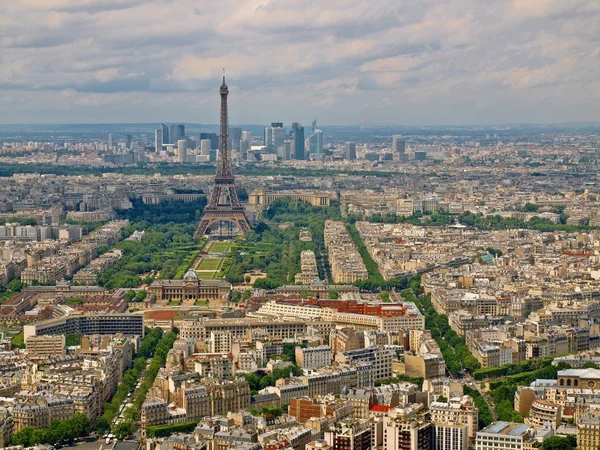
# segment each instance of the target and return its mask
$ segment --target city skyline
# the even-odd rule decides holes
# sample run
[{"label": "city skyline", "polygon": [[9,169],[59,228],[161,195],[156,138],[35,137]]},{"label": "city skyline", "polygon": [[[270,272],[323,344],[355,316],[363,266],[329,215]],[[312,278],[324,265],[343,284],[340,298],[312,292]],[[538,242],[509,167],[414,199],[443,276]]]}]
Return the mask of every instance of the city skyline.
[{"label": "city skyline", "polygon": [[[587,122],[600,121],[597,105],[600,94],[598,54],[598,18],[600,7],[593,2],[491,2],[484,5],[465,0],[448,4],[417,4],[381,2],[375,7],[365,2],[340,1],[327,3],[231,2],[199,9],[197,3],[185,0],[147,2],[78,2],[59,0],[41,2],[33,0],[8,4],[0,23],[0,43],[4,70],[0,74],[0,123],[82,123],[146,122],[217,123],[218,106],[211,92],[223,66],[227,68],[228,83],[239,101],[231,110],[231,123],[270,123],[273,117],[288,123],[299,121],[307,125],[316,116],[322,124],[473,125],[489,124]],[[26,24],[38,23],[33,31]],[[181,14],[169,14],[175,7]]]}]

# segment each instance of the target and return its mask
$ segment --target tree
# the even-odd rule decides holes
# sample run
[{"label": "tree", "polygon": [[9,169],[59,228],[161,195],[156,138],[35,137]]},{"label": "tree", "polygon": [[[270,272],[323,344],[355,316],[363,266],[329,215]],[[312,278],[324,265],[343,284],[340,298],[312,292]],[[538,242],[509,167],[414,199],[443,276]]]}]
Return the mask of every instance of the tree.
[{"label": "tree", "polygon": [[18,279],[13,279],[7,284],[8,289],[14,292],[20,292],[24,286],[24,284]]},{"label": "tree", "polygon": [[103,415],[97,419],[96,422],[95,427],[99,434],[105,434],[106,431],[110,430],[110,424],[107,418]]},{"label": "tree", "polygon": [[600,367],[595,363],[591,361],[589,361],[582,364],[581,368],[584,369],[591,368],[595,369],[599,369]]},{"label": "tree", "polygon": [[73,433],[77,436],[84,436],[88,434],[90,430],[90,426],[91,426],[89,418],[85,415],[81,413],[75,413],[68,422],[70,426]]},{"label": "tree", "polygon": [[125,421],[118,423],[113,429],[113,433],[120,439],[124,439],[130,436],[134,431],[134,427],[132,422],[130,421]]},{"label": "tree", "polygon": [[544,442],[544,450],[574,450],[577,446],[577,439],[575,435],[570,435],[566,437],[553,436],[545,439]]}]

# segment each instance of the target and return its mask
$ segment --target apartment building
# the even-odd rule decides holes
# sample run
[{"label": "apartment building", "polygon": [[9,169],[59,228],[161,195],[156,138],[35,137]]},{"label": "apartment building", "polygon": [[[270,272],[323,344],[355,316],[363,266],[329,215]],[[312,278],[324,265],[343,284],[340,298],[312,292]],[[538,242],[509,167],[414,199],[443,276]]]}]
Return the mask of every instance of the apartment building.
[{"label": "apartment building", "polygon": [[65,353],[65,335],[42,335],[38,336],[29,336],[25,342],[27,353],[33,357],[40,358],[51,356],[64,355]]},{"label": "apartment building", "polygon": [[600,418],[596,417],[584,417],[579,420],[577,426],[577,445],[580,450],[597,450],[600,445]]},{"label": "apartment building", "polygon": [[329,366],[331,363],[331,347],[327,345],[322,345],[317,347],[309,347],[305,348],[298,346],[295,347],[295,352],[296,364],[303,369],[318,369]]},{"label": "apartment building", "polygon": [[364,450],[371,450],[371,426],[368,420],[364,419],[354,419],[350,420],[346,419],[334,423],[325,434],[324,439],[328,445],[332,446],[333,449]]},{"label": "apartment building", "polygon": [[342,364],[355,365],[362,362],[374,365],[373,366],[373,379],[376,381],[392,377],[392,364],[395,353],[393,351],[382,346],[376,346],[367,348],[346,351],[346,352],[335,354],[335,361]]},{"label": "apartment building", "polygon": [[309,285],[319,279],[319,275],[315,253],[311,250],[302,250],[300,257],[300,272],[295,275],[295,284]]},{"label": "apartment building", "polygon": [[535,436],[535,432],[533,428],[527,425],[519,423],[503,422],[495,422],[476,433],[475,450],[532,450],[538,447],[538,442]]},{"label": "apartment building", "polygon": [[432,450],[467,450],[469,441],[467,424],[462,423],[440,422],[432,421]]},{"label": "apartment building", "polygon": [[468,425],[467,434],[470,439],[474,438],[478,430],[478,410],[473,401],[472,397],[466,395],[464,396],[452,397],[446,402],[439,402],[435,401],[430,404],[430,412],[432,422],[460,424]]},{"label": "apartment building", "polygon": [[343,222],[339,222],[327,220],[325,224],[324,235],[324,241],[328,254],[333,283],[347,283],[351,284],[357,281],[369,278],[366,267]]},{"label": "apartment building", "polygon": [[271,319],[256,319],[247,318],[243,319],[227,319],[185,320],[180,329],[180,337],[183,339],[193,339],[197,341],[205,341],[212,331],[230,332],[232,339],[250,339],[252,332],[259,330],[263,331],[269,336],[273,338],[280,339],[292,338],[298,335],[305,335],[308,328],[315,328],[321,333],[328,334],[335,325],[331,323],[322,321],[292,320],[286,321]]},{"label": "apartment building", "polygon": [[82,334],[86,335],[99,334],[105,335],[110,334],[123,334],[127,336],[139,336],[143,338],[144,334],[144,317],[141,315],[129,314],[100,314],[96,315],[88,315],[64,317],[53,319],[38,323],[24,326],[24,338],[26,342],[30,336],[47,335],[70,334]]}]

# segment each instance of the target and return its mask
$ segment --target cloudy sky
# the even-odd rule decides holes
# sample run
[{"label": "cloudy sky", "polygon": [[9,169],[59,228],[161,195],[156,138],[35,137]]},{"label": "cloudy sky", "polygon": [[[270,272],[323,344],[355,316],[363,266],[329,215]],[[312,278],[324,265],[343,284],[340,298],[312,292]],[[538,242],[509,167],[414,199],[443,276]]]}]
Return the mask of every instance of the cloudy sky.
[{"label": "cloudy sky", "polygon": [[309,123],[314,117],[322,124],[489,124],[535,122],[600,121],[600,0],[5,0],[0,18],[0,123],[89,122],[175,122],[218,123],[220,71],[225,66],[230,92],[230,122],[256,124],[276,121]]}]

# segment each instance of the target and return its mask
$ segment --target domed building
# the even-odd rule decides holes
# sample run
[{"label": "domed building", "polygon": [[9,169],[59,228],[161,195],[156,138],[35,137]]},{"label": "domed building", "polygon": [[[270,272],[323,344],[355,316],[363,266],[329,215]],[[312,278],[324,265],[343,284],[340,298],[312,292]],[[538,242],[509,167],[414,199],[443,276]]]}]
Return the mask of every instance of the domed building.
[{"label": "domed building", "polygon": [[228,301],[233,286],[225,280],[210,280],[200,279],[194,269],[189,269],[181,280],[154,280],[148,289],[149,294],[154,294],[157,302],[183,301],[192,303],[199,300],[219,300]]}]

